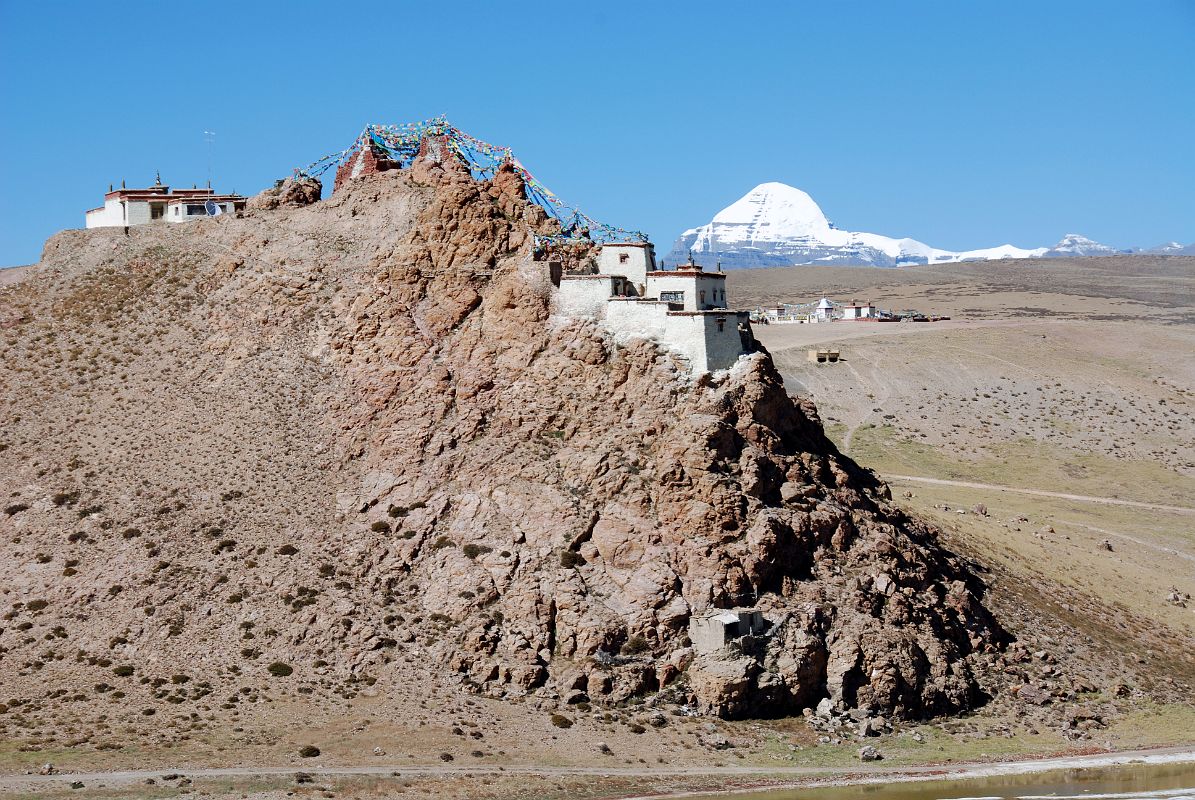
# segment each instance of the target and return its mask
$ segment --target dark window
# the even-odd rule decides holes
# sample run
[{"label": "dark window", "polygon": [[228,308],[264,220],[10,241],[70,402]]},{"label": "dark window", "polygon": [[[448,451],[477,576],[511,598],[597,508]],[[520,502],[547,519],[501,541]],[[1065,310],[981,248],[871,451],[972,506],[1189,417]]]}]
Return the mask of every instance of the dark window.
[{"label": "dark window", "polygon": [[660,299],[663,302],[678,303],[684,303],[684,291],[662,291],[660,294]]},{"label": "dark window", "polygon": [[623,253],[619,255],[619,263],[627,263],[629,260],[629,254]]},{"label": "dark window", "polygon": [[195,215],[206,215],[207,213],[204,205],[200,205],[188,204],[186,208],[186,212],[188,216]]}]

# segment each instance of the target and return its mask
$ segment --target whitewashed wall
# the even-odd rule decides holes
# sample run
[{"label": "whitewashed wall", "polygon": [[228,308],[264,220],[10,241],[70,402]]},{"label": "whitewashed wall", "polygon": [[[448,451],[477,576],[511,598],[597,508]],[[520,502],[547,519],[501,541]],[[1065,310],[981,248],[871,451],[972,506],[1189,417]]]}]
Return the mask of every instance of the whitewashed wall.
[{"label": "whitewashed wall", "polygon": [[564,315],[597,318],[605,316],[607,306],[621,280],[614,276],[601,275],[597,276],[562,276],[557,298],[557,311]]},{"label": "whitewashed wall", "polygon": [[[647,277],[647,297],[658,298],[662,292],[684,291],[684,310],[689,311],[703,310],[709,306],[720,308],[726,307],[723,297],[726,282],[724,277],[712,275],[688,273],[657,272]],[[706,299],[704,307],[700,300],[702,290],[706,292]]]},{"label": "whitewashed wall", "polygon": [[[598,269],[600,273],[625,276],[636,292],[646,285],[646,273],[655,269],[654,250],[650,244],[644,246],[610,244],[601,246],[598,255]],[[624,263],[620,259],[621,254],[629,256]]]}]

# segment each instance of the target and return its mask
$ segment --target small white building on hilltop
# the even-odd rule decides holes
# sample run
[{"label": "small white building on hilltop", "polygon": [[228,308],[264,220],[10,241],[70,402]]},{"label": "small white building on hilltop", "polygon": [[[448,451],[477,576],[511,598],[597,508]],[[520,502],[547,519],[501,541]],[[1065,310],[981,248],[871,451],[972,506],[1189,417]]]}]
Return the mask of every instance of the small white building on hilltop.
[{"label": "small white building on hilltop", "polygon": [[673,270],[655,270],[654,253],[650,243],[602,245],[597,258],[598,273],[561,275],[556,303],[558,312],[571,316],[584,316],[600,321],[619,341],[641,338],[654,340],[687,359],[694,374],[728,369],[744,354],[755,351],[749,311],[732,311],[727,308],[724,272],[707,272],[692,262]]},{"label": "small white building on hilltop", "polygon": [[851,303],[842,307],[842,319],[846,320],[865,319],[872,319],[876,317],[876,308],[869,299],[865,304],[858,304],[856,300],[852,299]]},{"label": "small white building on hilltop", "polygon": [[172,190],[169,186],[161,184],[160,175],[153,186],[140,189],[128,189],[123,185],[118,191],[110,188],[104,199],[104,205],[87,211],[85,215],[86,228],[134,226],[162,221],[176,223],[238,211],[245,207],[248,198],[235,194],[217,194],[210,187]]}]

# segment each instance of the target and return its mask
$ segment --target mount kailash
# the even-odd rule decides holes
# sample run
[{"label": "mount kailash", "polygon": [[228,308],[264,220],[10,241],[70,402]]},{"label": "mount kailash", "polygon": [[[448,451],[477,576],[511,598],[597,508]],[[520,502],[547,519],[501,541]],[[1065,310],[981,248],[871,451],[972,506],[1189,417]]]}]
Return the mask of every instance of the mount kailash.
[{"label": "mount kailash", "polygon": [[[719,261],[724,269],[810,264],[843,264],[885,267],[978,260],[1067,256],[1109,255],[1133,251],[1117,250],[1077,234],[1067,234],[1055,247],[1021,248],[1009,244],[967,251],[941,250],[911,238],[894,238],[878,234],[838,230],[806,192],[781,182],[763,183],[717,214],[709,223],[683,232],[664,262],[675,264],[687,260],[690,252],[701,263]],[[1146,252],[1181,254],[1194,248],[1172,243]]]}]

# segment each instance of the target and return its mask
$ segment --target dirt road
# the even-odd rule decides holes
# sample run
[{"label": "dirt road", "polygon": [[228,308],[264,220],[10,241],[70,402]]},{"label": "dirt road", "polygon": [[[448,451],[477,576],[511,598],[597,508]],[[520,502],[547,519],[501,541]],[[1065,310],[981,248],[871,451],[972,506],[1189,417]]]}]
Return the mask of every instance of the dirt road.
[{"label": "dirt road", "polygon": [[1133,507],[1195,516],[1195,508],[1156,504],[1112,498],[1073,494],[1004,486],[984,483],[952,480],[915,476],[889,474],[884,476],[888,481],[899,481],[1007,492],[1101,504]]}]

